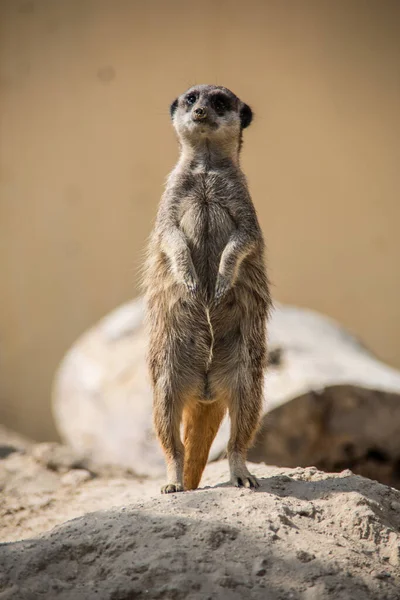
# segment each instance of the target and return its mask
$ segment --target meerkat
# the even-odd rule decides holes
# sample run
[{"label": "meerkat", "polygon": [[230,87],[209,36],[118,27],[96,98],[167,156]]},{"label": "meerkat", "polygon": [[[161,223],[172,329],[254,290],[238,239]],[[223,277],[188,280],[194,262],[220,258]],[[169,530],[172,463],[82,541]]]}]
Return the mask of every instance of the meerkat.
[{"label": "meerkat", "polygon": [[[264,258],[264,240],[244,175],[239,164],[243,130],[249,126],[253,116],[251,108],[224,86],[199,85],[189,89],[171,104],[170,113],[180,146],[180,157],[167,182],[149,244],[144,280],[149,334],[148,362],[153,390],[153,413],[155,429],[164,452],[167,468],[167,482],[161,491],[167,493],[197,489],[207,461],[210,448],[224,416],[229,411],[231,430],[227,449],[231,483],[236,486],[257,487],[259,483],[246,466],[246,454],[258,427],[263,399],[263,374],[266,363],[266,322],[271,302]],[[183,422],[183,443],[180,437]]]}]

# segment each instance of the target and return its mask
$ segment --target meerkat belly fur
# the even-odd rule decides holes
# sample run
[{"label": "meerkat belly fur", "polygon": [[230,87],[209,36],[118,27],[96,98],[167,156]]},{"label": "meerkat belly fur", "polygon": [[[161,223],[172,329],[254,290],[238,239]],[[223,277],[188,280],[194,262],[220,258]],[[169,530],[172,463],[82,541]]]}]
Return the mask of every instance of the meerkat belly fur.
[{"label": "meerkat belly fur", "polygon": [[[154,395],[154,425],[167,462],[167,482],[161,491],[165,493],[194,489],[199,485],[211,446],[225,413],[229,411],[231,431],[228,449],[231,483],[236,486],[257,487],[257,480],[248,470],[245,463],[247,450],[258,427],[263,397],[263,372],[266,365],[266,321],[270,305],[268,282],[264,262],[264,242],[256,214],[239,161],[243,131],[252,121],[252,110],[225,87],[201,84],[190,89],[172,103],[170,112],[180,145],[180,159],[168,178],[149,245],[145,274],[147,322],[150,337],[148,359]],[[180,433],[183,421],[183,444]]]}]

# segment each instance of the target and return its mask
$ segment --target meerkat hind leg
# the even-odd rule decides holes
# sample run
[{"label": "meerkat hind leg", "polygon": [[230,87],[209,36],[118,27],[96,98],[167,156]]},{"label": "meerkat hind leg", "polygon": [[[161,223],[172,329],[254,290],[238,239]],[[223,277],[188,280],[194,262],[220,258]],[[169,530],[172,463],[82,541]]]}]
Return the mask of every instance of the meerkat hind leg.
[{"label": "meerkat hind leg", "polygon": [[162,446],[166,461],[167,471],[167,482],[161,489],[161,493],[172,493],[184,490],[183,482],[184,448],[180,436],[180,424],[182,413],[182,407],[180,401],[172,398],[171,394],[161,392],[158,389],[154,398],[154,421],[156,432]]},{"label": "meerkat hind leg", "polygon": [[256,432],[259,422],[261,407],[261,394],[254,395],[254,387],[250,386],[247,390],[241,386],[233,395],[229,408],[231,423],[231,433],[228,445],[228,458],[230,470],[230,479],[233,486],[240,487],[255,488],[259,487],[259,483],[256,477],[250,473],[246,465],[246,454]]}]

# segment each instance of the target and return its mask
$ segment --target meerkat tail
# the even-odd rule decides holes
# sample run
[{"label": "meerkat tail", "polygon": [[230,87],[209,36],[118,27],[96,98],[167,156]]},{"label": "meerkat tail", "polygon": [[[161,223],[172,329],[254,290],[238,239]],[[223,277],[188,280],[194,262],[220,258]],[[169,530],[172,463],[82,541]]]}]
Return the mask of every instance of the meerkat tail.
[{"label": "meerkat tail", "polygon": [[226,411],[226,407],[220,402],[217,401],[209,404],[204,403],[193,403],[186,406],[183,412],[184,436],[185,457],[184,462],[184,489],[189,490],[196,489],[200,483],[201,477],[207,462],[210,448]]},{"label": "meerkat tail", "polygon": [[184,490],[193,490],[197,488],[207,462],[210,449],[225,413],[226,408],[222,402],[215,401],[209,404],[195,403],[190,404],[185,407],[183,413],[184,437],[183,441],[185,448],[185,458],[183,474]]}]

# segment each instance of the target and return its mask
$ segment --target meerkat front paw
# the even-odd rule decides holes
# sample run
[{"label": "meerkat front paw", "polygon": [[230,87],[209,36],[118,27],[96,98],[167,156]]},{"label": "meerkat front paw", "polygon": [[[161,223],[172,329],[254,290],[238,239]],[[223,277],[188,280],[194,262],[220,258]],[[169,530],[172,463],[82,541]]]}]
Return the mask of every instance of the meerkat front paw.
[{"label": "meerkat front paw", "polygon": [[199,283],[197,278],[192,275],[188,275],[184,280],[184,284],[187,292],[192,296],[194,296],[198,291],[199,287]]},{"label": "meerkat front paw", "polygon": [[214,302],[219,303],[223,297],[224,297],[231,287],[231,281],[223,275],[220,272],[217,277],[216,285],[215,287]]},{"label": "meerkat front paw", "polygon": [[166,494],[180,492],[184,491],[184,486],[180,483],[170,483],[163,486],[162,485],[161,492],[162,494]]},{"label": "meerkat front paw", "polygon": [[189,293],[190,295],[194,295],[197,293],[198,289],[198,284],[196,281],[192,280],[190,281],[186,281],[185,284],[186,289]]}]

